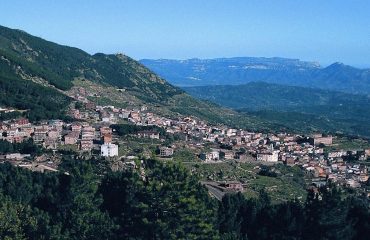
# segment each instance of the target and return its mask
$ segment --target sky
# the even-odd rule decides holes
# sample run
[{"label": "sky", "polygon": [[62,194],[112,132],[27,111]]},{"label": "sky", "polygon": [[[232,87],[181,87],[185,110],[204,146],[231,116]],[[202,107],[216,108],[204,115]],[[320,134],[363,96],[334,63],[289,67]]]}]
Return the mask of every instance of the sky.
[{"label": "sky", "polygon": [[50,0],[12,0],[10,1],[1,1],[0,8],[1,15],[0,25],[23,30],[31,34],[62,44],[80,48],[92,54],[99,52],[108,53],[123,53],[136,59],[151,58],[171,58],[175,59],[249,56],[262,57],[286,57],[319,62],[323,65],[339,62],[359,67],[370,67],[370,0],[311,0],[307,1],[287,0],[144,0],[67,0],[60,1]]}]

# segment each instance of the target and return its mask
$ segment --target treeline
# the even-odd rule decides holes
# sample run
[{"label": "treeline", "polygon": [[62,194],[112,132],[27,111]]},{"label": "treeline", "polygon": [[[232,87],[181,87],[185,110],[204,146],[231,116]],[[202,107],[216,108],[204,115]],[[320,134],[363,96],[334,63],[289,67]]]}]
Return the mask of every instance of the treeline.
[{"label": "treeline", "polygon": [[223,198],[218,212],[219,216],[219,231],[222,239],[238,239],[242,240],[251,239],[264,239],[268,240],[273,239],[305,239],[309,240],[328,239],[368,239],[370,232],[370,213],[368,200],[354,197],[344,197],[340,190],[334,186],[329,189],[324,187],[318,193],[310,192],[304,205],[296,201],[292,201],[275,205],[271,204],[268,196],[264,192],[258,200],[252,199],[245,199],[242,194],[227,195]]},{"label": "treeline", "polygon": [[0,74],[0,106],[8,106],[22,110],[29,110],[24,114],[31,121],[37,121],[43,119],[59,119],[64,117],[64,112],[71,100],[66,96],[53,89],[42,86],[27,80],[23,80],[15,77],[7,77]]},{"label": "treeline", "polygon": [[135,134],[142,131],[153,131],[158,133],[163,136],[165,136],[166,132],[163,128],[156,126],[142,126],[130,124],[114,124],[110,126],[119,136],[123,136],[131,134]]},{"label": "treeline", "polygon": [[[207,191],[198,183],[198,179],[191,175],[182,167],[176,164],[164,164],[151,160],[145,161],[145,171],[140,174],[135,171],[129,170],[118,172],[111,172],[100,160],[82,161],[74,159],[65,159],[60,172],[43,174],[32,172],[6,164],[0,164],[0,239],[158,239],[210,239],[217,238],[216,219],[216,202],[209,198]],[[68,170],[68,174],[63,173]]]},{"label": "treeline", "polygon": [[33,139],[29,139],[20,143],[11,143],[5,140],[0,140],[0,154],[12,153],[16,153],[27,154],[36,155],[42,152],[42,148],[36,145],[33,141]]},{"label": "treeline", "polygon": [[18,118],[22,116],[22,113],[17,111],[13,111],[15,112],[4,113],[0,113],[0,121],[2,121],[14,119]]},{"label": "treeline", "polygon": [[345,198],[337,188],[323,189],[317,194],[310,193],[304,205],[296,201],[272,205],[266,192],[261,191],[259,199],[246,199],[242,194],[226,195],[220,203],[210,197],[205,188],[199,183],[198,179],[179,164],[169,162],[165,163],[153,160],[145,160],[140,171],[131,169],[115,172],[110,171],[105,161],[94,159],[86,161],[65,157],[58,173],[37,173],[14,167],[6,163],[0,165],[0,239],[155,239],[308,239],[368,239],[370,227],[370,216],[368,203],[356,198]]}]

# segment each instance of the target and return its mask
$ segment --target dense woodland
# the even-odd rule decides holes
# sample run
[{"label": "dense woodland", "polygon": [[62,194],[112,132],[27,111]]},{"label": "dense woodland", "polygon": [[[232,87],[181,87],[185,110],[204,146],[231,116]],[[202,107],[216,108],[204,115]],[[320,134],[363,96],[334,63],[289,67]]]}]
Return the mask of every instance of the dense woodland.
[{"label": "dense woodland", "polygon": [[45,150],[40,147],[33,142],[33,139],[29,139],[26,141],[24,141],[20,143],[11,143],[5,140],[0,140],[0,152],[1,154],[12,153],[16,153],[27,154],[36,155],[40,153]]},{"label": "dense woodland", "polygon": [[216,239],[367,239],[370,229],[370,218],[369,205],[363,199],[352,197],[344,197],[342,191],[334,187],[330,190],[321,189],[319,194],[309,193],[306,203],[302,204],[296,201],[272,205],[266,192],[261,191],[259,199],[247,199],[240,194],[226,195],[220,203],[209,196],[205,188],[201,186],[196,176],[192,175],[183,167],[176,163],[164,163],[154,160],[145,160],[141,165],[143,172],[132,169],[116,172],[111,172],[105,162],[99,159],[92,159],[87,162],[65,156],[60,173],[50,173],[42,174],[14,167],[6,163],[0,165],[0,239],[7,239]]},{"label": "dense woodland", "polygon": [[[0,106],[12,107],[17,109],[27,111],[22,114],[28,117],[31,121],[35,121],[43,119],[50,119],[63,118],[66,109],[71,100],[66,96],[55,90],[35,83],[29,80],[22,79],[13,72],[4,61],[0,61]],[[0,115],[1,120],[5,120],[16,116],[22,115],[21,113],[12,113],[8,114],[4,114]]]}]

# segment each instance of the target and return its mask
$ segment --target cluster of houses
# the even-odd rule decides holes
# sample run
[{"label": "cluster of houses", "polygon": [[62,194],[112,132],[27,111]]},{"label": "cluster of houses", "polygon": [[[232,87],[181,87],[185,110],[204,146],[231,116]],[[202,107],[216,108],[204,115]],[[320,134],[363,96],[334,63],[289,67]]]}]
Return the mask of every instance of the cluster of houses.
[{"label": "cluster of houses", "polygon": [[[249,161],[272,164],[281,162],[290,165],[299,165],[310,175],[315,183],[320,184],[328,179],[346,185],[357,187],[368,180],[368,169],[362,164],[352,164],[346,160],[346,156],[355,156],[356,160],[365,160],[370,157],[370,149],[350,152],[342,151],[325,152],[324,148],[333,144],[333,137],[317,134],[307,137],[288,133],[266,134],[231,128],[222,125],[214,126],[193,117],[176,117],[172,118],[160,116],[151,112],[145,105],[137,109],[119,108],[112,106],[98,106],[77,94],[74,98],[83,103],[84,108],[73,108],[68,112],[77,121],[72,123],[66,123],[60,120],[53,120],[32,124],[28,120],[23,118],[0,122],[0,139],[15,143],[31,138],[38,144],[47,149],[55,150],[70,147],[83,152],[94,153],[106,157],[114,157],[119,155],[118,146],[113,140],[116,136],[110,125],[124,120],[139,126],[156,126],[161,128],[169,134],[177,134],[182,136],[181,144],[190,150],[198,154],[199,159],[207,163],[216,163],[229,160],[240,161]],[[159,156],[166,158],[172,157],[176,148],[176,143],[172,146],[159,146]],[[162,139],[160,133],[156,131],[141,131],[135,134],[137,138]]]},{"label": "cluster of houses", "polygon": [[100,149],[102,156],[110,156],[108,157],[118,156],[118,145],[112,143],[112,129],[108,126],[93,126],[86,122],[82,122],[66,123],[60,120],[53,120],[41,122],[37,124],[32,124],[26,118],[23,118],[0,122],[0,140],[5,140],[11,143],[19,143],[32,138],[34,143],[43,147],[46,149],[57,150],[61,148],[68,149],[68,148],[78,150],[82,152],[90,152],[95,149]]}]

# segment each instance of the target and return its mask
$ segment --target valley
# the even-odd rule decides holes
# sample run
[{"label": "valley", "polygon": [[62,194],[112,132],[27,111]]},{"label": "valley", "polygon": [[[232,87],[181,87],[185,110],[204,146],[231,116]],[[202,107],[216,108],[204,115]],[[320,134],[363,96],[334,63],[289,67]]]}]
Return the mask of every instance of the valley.
[{"label": "valley", "polygon": [[207,100],[249,115],[261,118],[276,124],[281,124],[293,130],[307,132],[321,131],[333,133],[339,133],[368,138],[370,135],[368,124],[370,121],[370,99],[368,95],[350,94],[341,92],[311,88],[288,86],[259,82],[255,82],[247,84],[234,86],[230,85],[211,86],[195,87],[182,88],[193,96],[202,99]]}]

